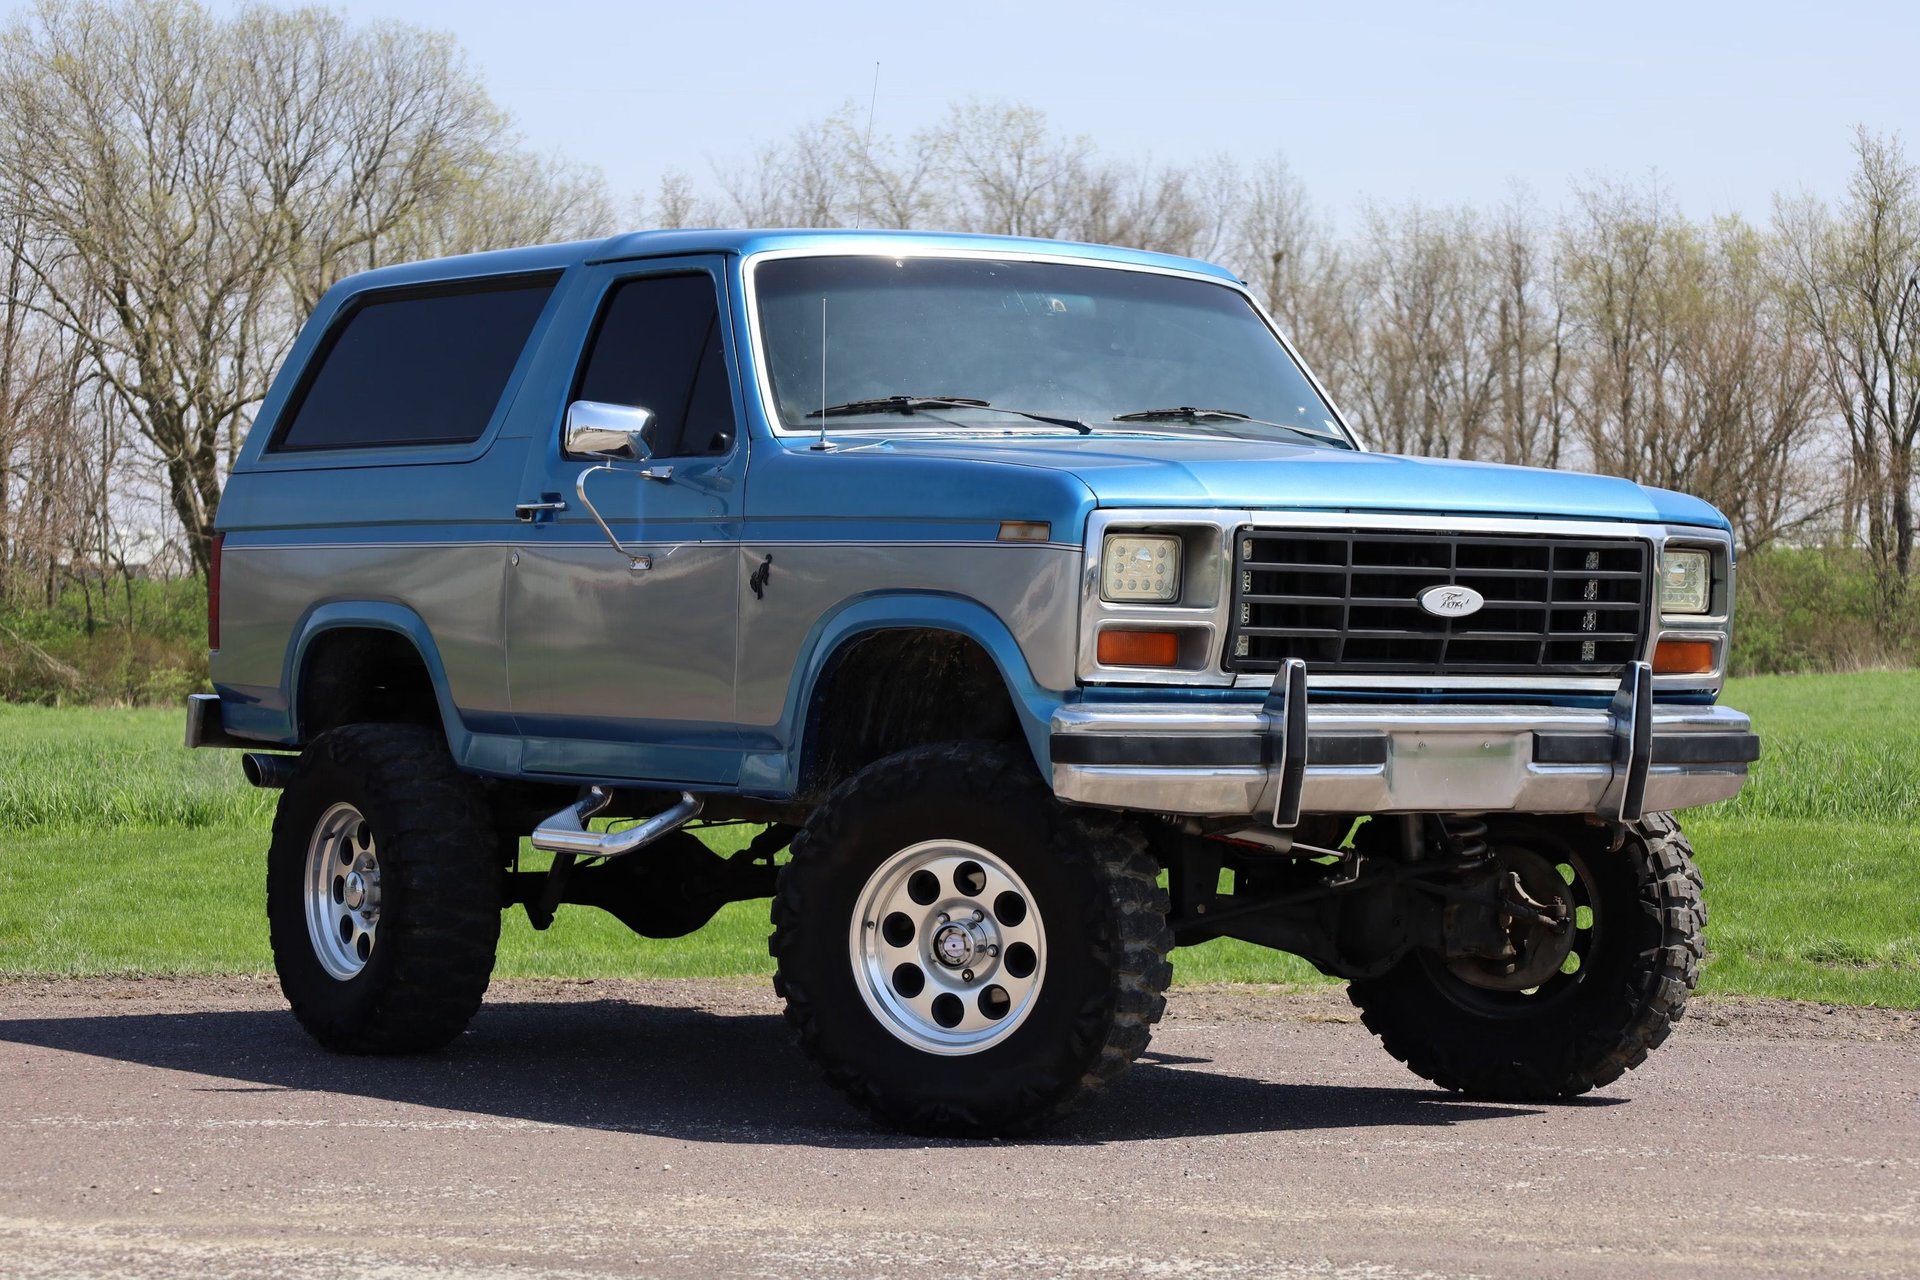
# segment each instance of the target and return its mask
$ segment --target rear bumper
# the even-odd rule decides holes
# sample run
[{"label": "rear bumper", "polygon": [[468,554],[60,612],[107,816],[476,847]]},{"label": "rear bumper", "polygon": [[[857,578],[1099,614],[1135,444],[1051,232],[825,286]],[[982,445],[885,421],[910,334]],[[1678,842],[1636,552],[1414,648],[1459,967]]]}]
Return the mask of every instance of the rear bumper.
[{"label": "rear bumper", "polygon": [[[1760,748],[1747,715],[1724,707],[1653,704],[1644,664],[1635,664],[1610,708],[1511,705],[1316,703],[1288,718],[1279,684],[1266,706],[1197,706],[1192,703],[1061,707],[1051,722],[1052,786],[1061,798],[1094,806],[1204,816],[1260,816],[1288,827],[1295,813],[1485,812],[1578,813],[1632,819],[1644,811],[1668,811],[1725,800],[1737,795]],[[1306,743],[1289,742],[1288,719]]]},{"label": "rear bumper", "polygon": [[221,701],[218,694],[193,694],[188,696],[186,711],[185,745],[189,748],[211,747],[256,750],[265,747],[270,749],[274,744],[236,736],[227,731],[224,725]]}]

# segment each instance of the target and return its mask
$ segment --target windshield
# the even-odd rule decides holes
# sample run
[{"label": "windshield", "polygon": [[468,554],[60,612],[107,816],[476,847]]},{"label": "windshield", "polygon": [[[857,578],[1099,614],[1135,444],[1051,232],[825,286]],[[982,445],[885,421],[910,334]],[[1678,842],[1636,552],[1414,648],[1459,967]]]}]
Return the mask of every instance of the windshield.
[{"label": "windshield", "polygon": [[1316,441],[1351,448],[1328,406],[1244,296],[1234,289],[1191,278],[1133,270],[1039,262],[933,257],[811,256],[763,260],[754,277],[762,346],[782,427],[817,432],[826,408],[834,431],[878,427],[893,431],[966,428],[1049,431],[1059,428],[1012,421],[1002,413],[1043,414],[1114,431]]}]

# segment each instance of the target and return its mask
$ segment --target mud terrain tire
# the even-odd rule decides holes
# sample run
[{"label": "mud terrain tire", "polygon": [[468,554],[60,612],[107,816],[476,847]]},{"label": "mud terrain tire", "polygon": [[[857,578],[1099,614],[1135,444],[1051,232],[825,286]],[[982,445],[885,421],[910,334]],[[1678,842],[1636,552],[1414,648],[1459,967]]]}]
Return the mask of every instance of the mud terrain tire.
[{"label": "mud terrain tire", "polygon": [[1531,1102],[1573,1096],[1610,1083],[1638,1065],[1666,1039],[1696,984],[1705,946],[1702,883],[1689,846],[1671,815],[1653,814],[1628,828],[1621,848],[1610,852],[1587,831],[1565,824],[1509,820],[1492,825],[1490,845],[1529,848],[1581,864],[1592,887],[1595,946],[1574,973],[1558,975],[1532,995],[1487,992],[1467,986],[1432,955],[1413,953],[1381,978],[1353,981],[1348,996],[1389,1053],[1427,1080],[1474,1098]]},{"label": "mud terrain tire", "polygon": [[[268,857],[267,892],[271,944],[282,988],[298,1021],[323,1046],[348,1053],[391,1054],[437,1049],[459,1034],[476,1011],[489,984],[500,926],[505,874],[481,785],[456,769],[438,731],[413,725],[355,724],[328,731],[311,743],[279,800]],[[366,873],[353,890],[373,902],[376,919],[363,955],[354,950],[363,932],[309,887],[310,879],[356,870]],[[309,862],[324,834],[340,865]],[[323,926],[354,935],[336,947],[320,933]],[[350,860],[354,843],[364,852]]]},{"label": "mud terrain tire", "polygon": [[[1167,901],[1139,830],[1122,819],[1063,806],[1043,784],[1025,752],[991,744],[944,744],[906,751],[871,765],[835,790],[797,836],[773,906],[776,985],[801,1045],[854,1104],[890,1126],[921,1134],[983,1136],[1031,1133],[1080,1107],[1118,1077],[1146,1047],[1171,975]],[[905,884],[915,856],[943,869],[942,900],[962,922],[974,918],[956,888],[970,872],[939,851],[974,849],[1000,886],[1017,883],[1032,901],[1002,913],[991,889],[980,891],[990,937],[1005,943],[1038,920],[1045,932],[1040,978],[1023,989],[1009,943],[1006,960],[983,959],[982,984],[1004,978],[1010,990],[1030,992],[1002,1029],[968,1016],[981,1040],[963,1046],[924,1016],[898,1002],[889,1016],[873,977],[861,977],[859,916],[890,914],[866,909],[880,885]],[[930,983],[959,982],[918,931],[886,960],[918,956]],[[926,917],[925,928],[951,934],[944,915]],[[989,992],[970,986],[955,989],[978,998],[984,1013]]]}]

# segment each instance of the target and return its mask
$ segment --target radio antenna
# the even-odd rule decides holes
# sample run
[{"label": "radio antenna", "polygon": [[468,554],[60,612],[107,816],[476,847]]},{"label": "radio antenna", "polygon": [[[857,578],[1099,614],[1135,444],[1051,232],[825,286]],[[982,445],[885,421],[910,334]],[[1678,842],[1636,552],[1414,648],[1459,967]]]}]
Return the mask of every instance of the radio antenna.
[{"label": "radio antenna", "polygon": [[821,299],[821,399],[819,439],[810,448],[814,451],[827,451],[834,447],[827,437],[827,316],[827,298],[823,295]]},{"label": "radio antenna", "polygon": [[[870,175],[873,168],[871,158],[871,142],[877,105],[877,94],[880,75],[880,62],[876,59],[872,88],[870,96],[869,117],[863,142],[862,161],[867,173],[863,178]],[[857,206],[853,230],[862,230],[858,207]]]}]

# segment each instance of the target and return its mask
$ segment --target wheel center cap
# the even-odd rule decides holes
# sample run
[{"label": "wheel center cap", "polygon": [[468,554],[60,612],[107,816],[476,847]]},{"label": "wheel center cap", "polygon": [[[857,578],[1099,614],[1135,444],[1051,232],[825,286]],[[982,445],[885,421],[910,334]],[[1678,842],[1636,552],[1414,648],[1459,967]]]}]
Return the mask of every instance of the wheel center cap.
[{"label": "wheel center cap", "polygon": [[359,870],[349,871],[345,879],[345,886],[343,895],[344,905],[353,910],[359,910],[364,906],[367,896],[367,881]]},{"label": "wheel center cap", "polygon": [[972,962],[979,947],[971,929],[959,923],[951,923],[942,927],[936,932],[933,942],[934,957],[944,965],[951,968],[960,968]]}]

